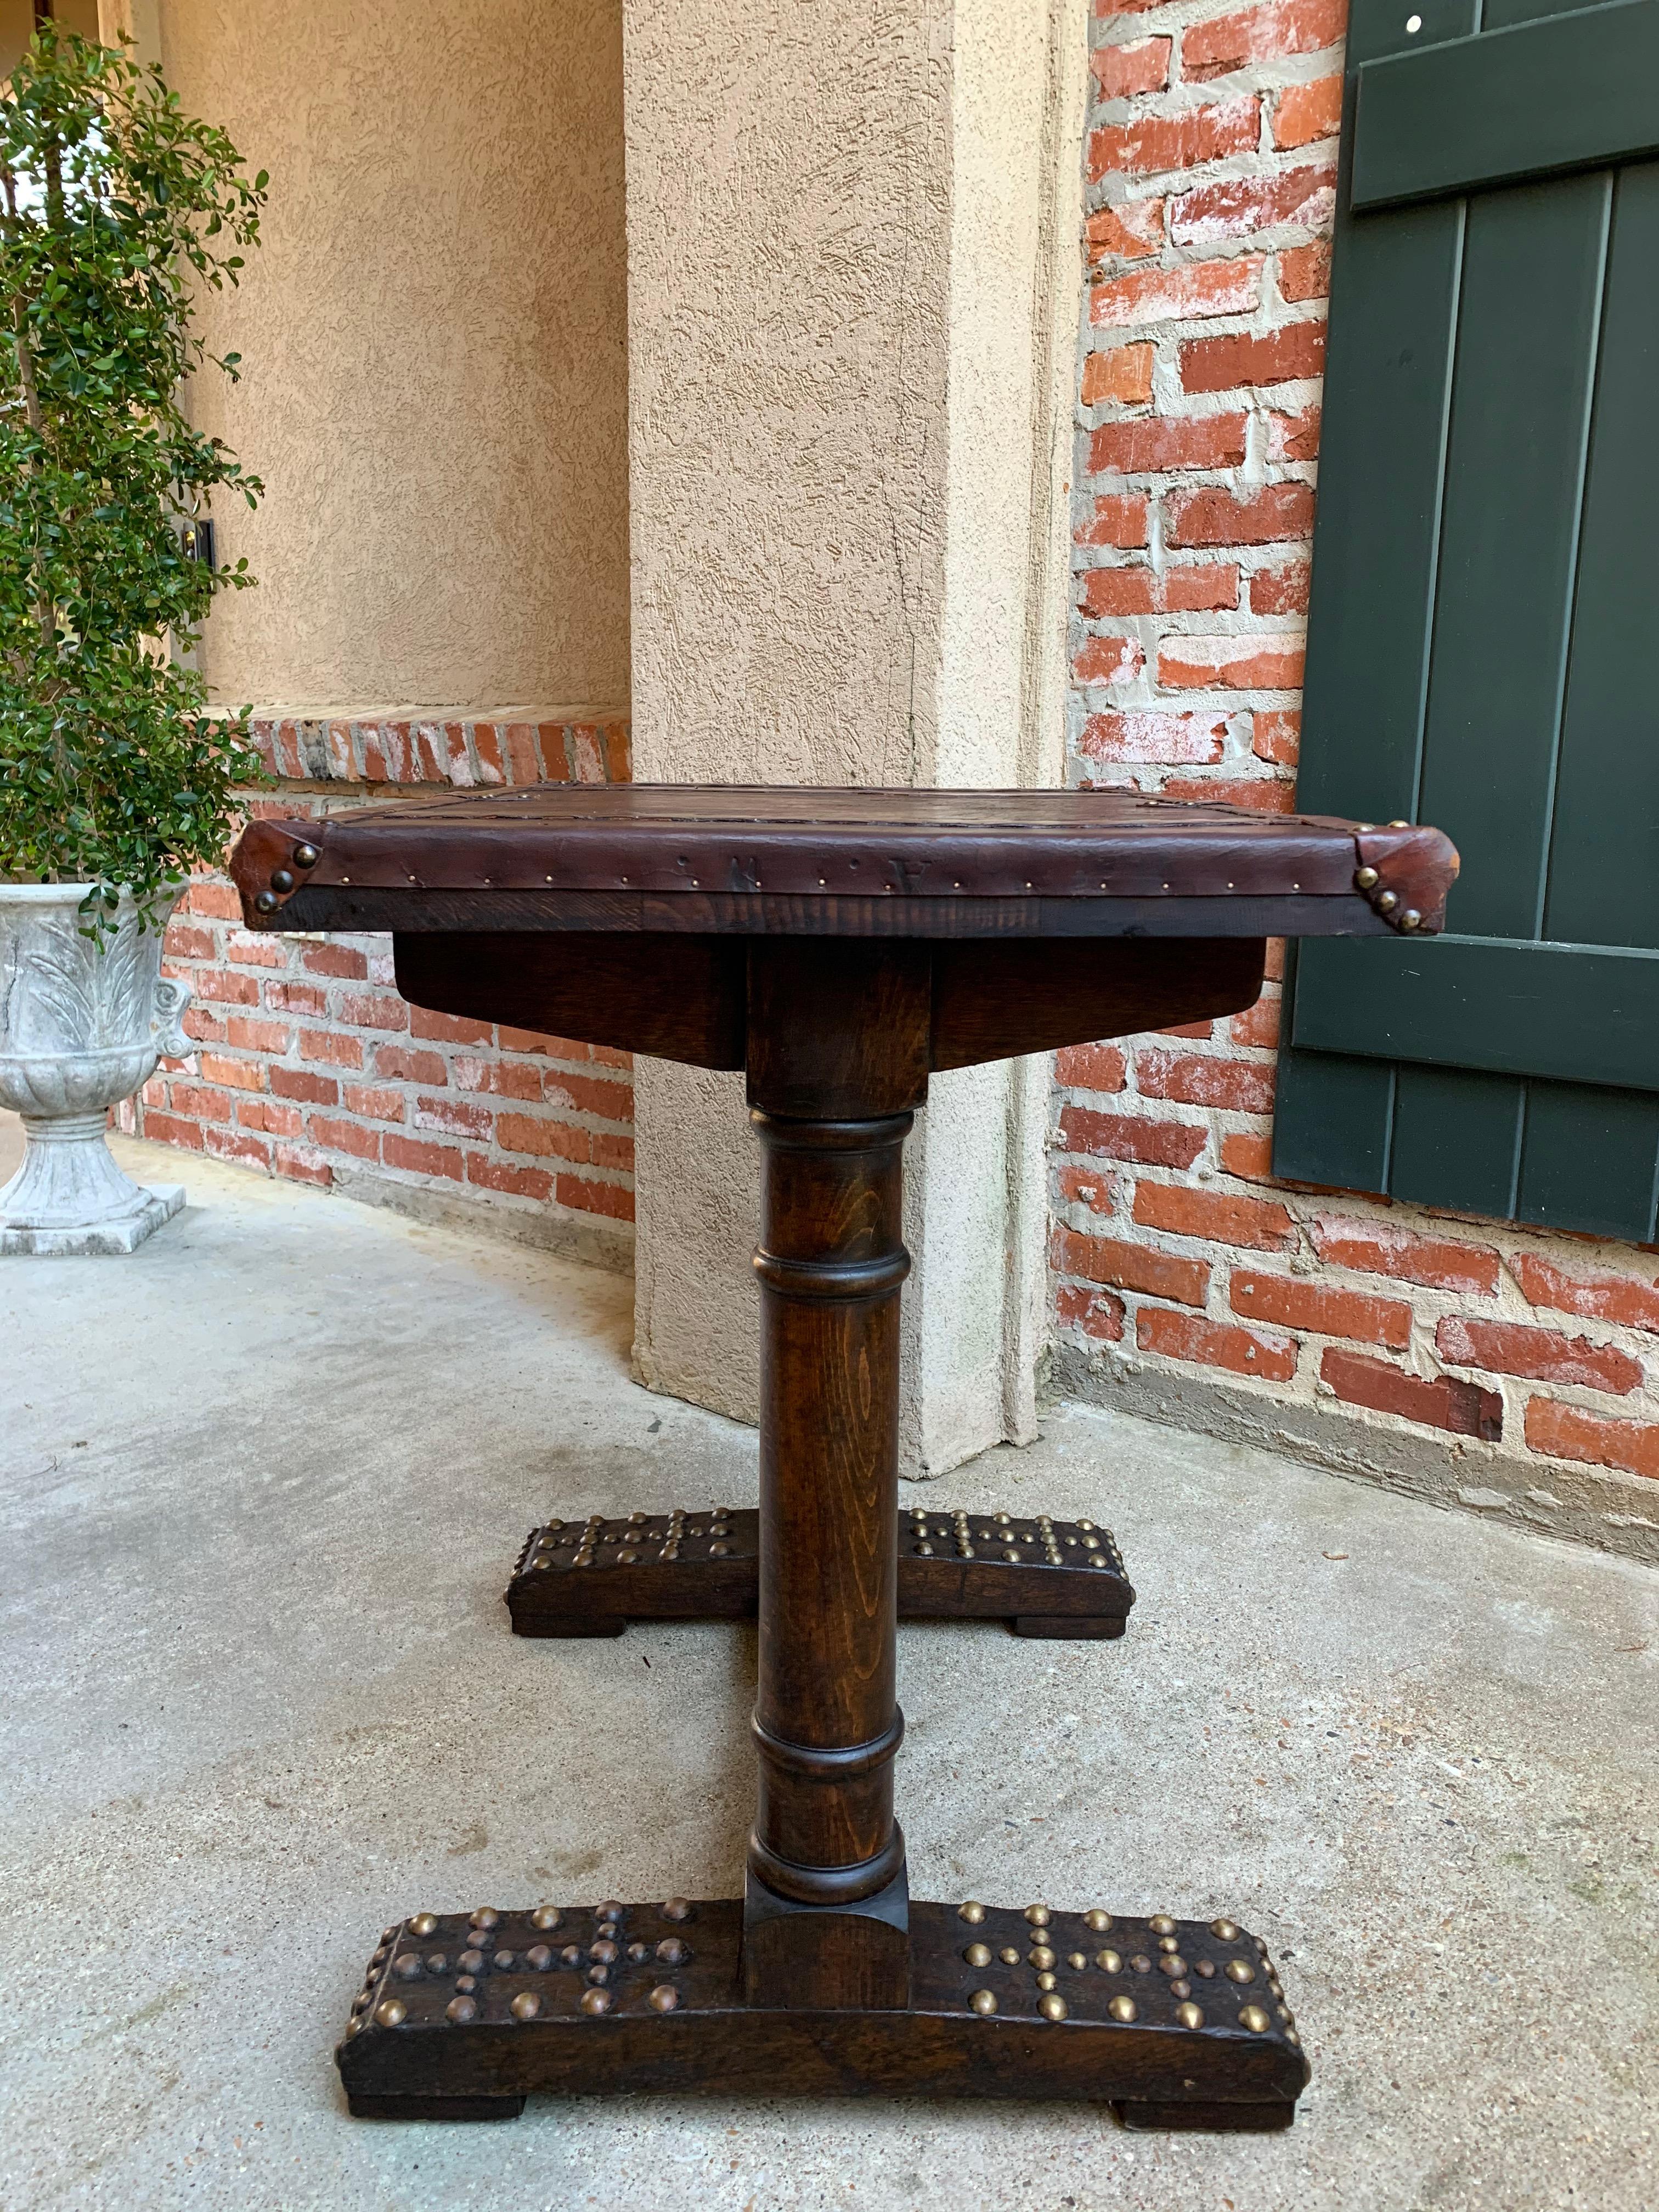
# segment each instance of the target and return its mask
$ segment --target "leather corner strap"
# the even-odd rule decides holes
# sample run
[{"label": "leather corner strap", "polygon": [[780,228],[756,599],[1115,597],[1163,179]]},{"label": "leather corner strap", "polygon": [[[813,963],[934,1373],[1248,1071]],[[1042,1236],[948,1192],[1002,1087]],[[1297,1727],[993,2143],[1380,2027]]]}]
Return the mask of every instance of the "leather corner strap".
[{"label": "leather corner strap", "polygon": [[[856,817],[802,818],[797,806],[767,815],[766,799],[800,800],[800,792],[732,793],[747,805],[642,814],[603,802],[668,797],[677,787],[619,787],[589,794],[581,808],[558,805],[562,787],[540,794],[542,807],[510,815],[494,794],[460,794],[395,807],[356,811],[319,822],[259,819],[246,826],[229,863],[250,929],[281,929],[283,908],[306,885],[416,893],[485,890],[524,895],[615,892],[834,895],[1045,899],[1355,896],[1388,927],[1404,935],[1437,933],[1459,857],[1443,832],[1398,821],[1382,825],[1319,817],[1257,815],[1223,805],[1158,801],[1137,793],[1008,793],[1000,818],[983,819],[983,794],[926,793],[929,807],[869,806]],[[939,803],[957,795],[982,804],[956,820]],[[907,793],[822,795],[900,803]],[[715,794],[688,786],[687,797],[706,801]]]}]

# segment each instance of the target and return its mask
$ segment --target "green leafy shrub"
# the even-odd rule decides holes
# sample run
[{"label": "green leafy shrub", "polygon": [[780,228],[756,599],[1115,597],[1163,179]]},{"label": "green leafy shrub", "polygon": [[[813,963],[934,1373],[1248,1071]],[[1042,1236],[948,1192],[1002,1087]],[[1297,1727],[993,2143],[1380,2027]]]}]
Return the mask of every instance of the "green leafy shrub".
[{"label": "green leafy shrub", "polygon": [[245,561],[216,568],[187,551],[183,532],[221,486],[253,503],[263,489],[220,441],[194,431],[179,405],[185,379],[211,368],[235,379],[239,356],[211,356],[192,327],[200,287],[234,284],[258,234],[267,178],[246,179],[239,154],[222,131],[185,117],[159,72],[46,21],[0,94],[0,880],[92,883],[92,926],[124,885],[148,903],[195,863],[221,857],[233,818],[232,787],[260,779],[246,715],[209,715],[204,679],[178,657],[193,647],[216,592],[252,585]]}]

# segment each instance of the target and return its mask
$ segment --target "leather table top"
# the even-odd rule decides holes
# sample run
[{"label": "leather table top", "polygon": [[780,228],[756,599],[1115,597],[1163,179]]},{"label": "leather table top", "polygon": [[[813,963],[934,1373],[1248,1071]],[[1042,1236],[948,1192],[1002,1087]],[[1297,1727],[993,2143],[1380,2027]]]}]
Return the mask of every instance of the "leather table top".
[{"label": "leather table top", "polygon": [[1177,802],[1127,791],[921,791],[632,784],[439,795],[334,813],[321,822],[257,820],[244,832],[231,861],[249,927],[265,928],[599,928],[886,934],[1202,933],[1206,931],[1309,934],[1437,931],[1458,859],[1448,838],[1433,828],[1248,811],[1228,805]]}]

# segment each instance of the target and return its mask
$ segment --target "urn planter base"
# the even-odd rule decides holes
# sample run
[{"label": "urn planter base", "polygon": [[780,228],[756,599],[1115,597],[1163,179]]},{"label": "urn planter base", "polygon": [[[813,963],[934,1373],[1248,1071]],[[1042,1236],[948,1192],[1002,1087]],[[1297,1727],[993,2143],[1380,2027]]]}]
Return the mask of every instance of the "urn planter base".
[{"label": "urn planter base", "polygon": [[143,913],[125,895],[101,940],[84,933],[82,912],[87,885],[0,885],[0,1105],[20,1113],[27,1141],[24,1162],[0,1193],[0,1255],[83,1256],[128,1255],[183,1207],[185,1194],[179,1185],[141,1188],[120,1170],[106,1144],[107,1109],[141,1089],[161,1058],[184,1058],[195,1048],[180,1024],[191,995],[186,985],[160,975],[166,914],[158,907]]}]

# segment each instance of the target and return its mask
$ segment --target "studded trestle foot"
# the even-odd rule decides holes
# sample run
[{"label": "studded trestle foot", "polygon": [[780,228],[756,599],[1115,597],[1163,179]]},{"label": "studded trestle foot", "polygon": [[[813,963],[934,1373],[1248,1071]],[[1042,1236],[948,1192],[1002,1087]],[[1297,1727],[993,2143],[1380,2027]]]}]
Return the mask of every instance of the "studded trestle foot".
[{"label": "studded trestle foot", "polygon": [[[699,1512],[551,1520],[530,1532],[506,1595],[514,1633],[532,1637],[617,1636],[632,1621],[754,1618],[758,1607],[758,1513],[724,1507]],[[917,1508],[899,1516],[897,1604],[900,1618],[1000,1620],[1016,1635],[1073,1639],[1121,1637],[1135,1596],[1112,1534],[1091,1522]]]},{"label": "studded trestle foot", "polygon": [[1105,1912],[919,1904],[909,1906],[909,2003],[823,2008],[750,2005],[744,1997],[742,1904],[671,1900],[415,1917],[386,1932],[336,2055],[354,2113],[368,2118],[511,2118],[526,2094],[747,2090],[812,2095],[920,2093],[984,2097],[1056,2097],[1114,2103],[1129,2125],[1265,2130],[1288,2126],[1309,2071],[1281,1986],[1262,1943],[1232,1923],[1122,1917]]}]

